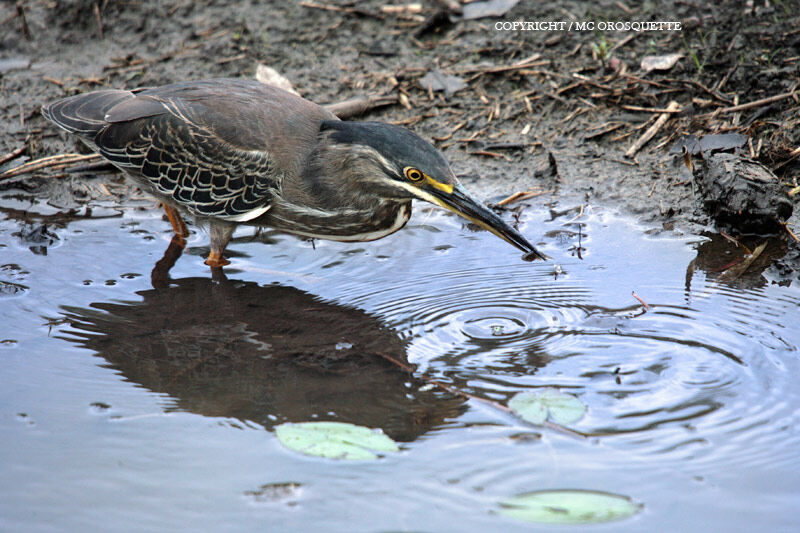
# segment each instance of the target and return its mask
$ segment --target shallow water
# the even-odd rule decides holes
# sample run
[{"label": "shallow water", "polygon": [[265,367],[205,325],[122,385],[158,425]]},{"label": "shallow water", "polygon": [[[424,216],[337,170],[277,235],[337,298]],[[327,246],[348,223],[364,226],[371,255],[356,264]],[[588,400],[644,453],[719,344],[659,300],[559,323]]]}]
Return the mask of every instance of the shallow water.
[{"label": "shallow water", "polygon": [[[208,238],[198,232],[167,277],[150,273],[169,243],[168,225],[156,210],[98,205],[76,217],[59,216],[57,209],[8,195],[1,200],[0,249],[0,530],[226,530],[308,531],[322,524],[330,531],[553,531],[553,527],[520,523],[496,514],[499,501],[530,491],[562,488],[600,490],[628,496],[644,507],[634,518],[593,529],[624,531],[792,531],[800,517],[800,392],[793,381],[800,373],[797,285],[780,287],[758,272],[727,278],[717,270],[742,252],[716,238],[651,231],[604,211],[552,213],[543,207],[527,209],[520,225],[555,261],[526,264],[512,247],[485,232],[473,232],[453,216],[418,208],[407,229],[378,242],[358,244],[303,242],[280,234],[240,231],[230,249],[233,262],[225,280],[212,281],[202,261]],[[381,429],[402,444],[402,451],[371,462],[340,462],[301,456],[280,446],[271,429],[283,421],[338,420]],[[589,411],[574,427],[589,438],[529,425],[494,407],[428,386],[422,374],[467,393],[503,403],[519,391],[555,386],[579,397]],[[49,232],[30,232],[46,221]],[[650,304],[646,310],[631,291]]]}]

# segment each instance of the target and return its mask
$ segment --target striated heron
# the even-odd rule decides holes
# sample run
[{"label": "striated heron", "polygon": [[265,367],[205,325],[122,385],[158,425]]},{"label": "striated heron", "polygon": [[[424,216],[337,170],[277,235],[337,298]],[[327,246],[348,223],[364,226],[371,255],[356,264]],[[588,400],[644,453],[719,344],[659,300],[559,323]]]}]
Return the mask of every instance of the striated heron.
[{"label": "striated heron", "polygon": [[367,241],[382,238],[402,228],[411,216],[411,200],[417,198],[444,207],[488,230],[525,252],[527,259],[547,259],[517,231],[475,199],[461,186],[443,155],[429,143],[405,128],[384,123],[342,121],[323,107],[281,89],[250,80],[214,79],[133,90],[102,90],[66,98],[42,107],[44,117],[76,136],[130,177],[136,185],[155,196],[163,205],[180,244],[189,235],[180,213],[193,215],[200,224],[208,225],[211,245],[206,264],[216,268],[230,263],[222,256],[237,224],[264,226],[301,236],[342,241]]}]

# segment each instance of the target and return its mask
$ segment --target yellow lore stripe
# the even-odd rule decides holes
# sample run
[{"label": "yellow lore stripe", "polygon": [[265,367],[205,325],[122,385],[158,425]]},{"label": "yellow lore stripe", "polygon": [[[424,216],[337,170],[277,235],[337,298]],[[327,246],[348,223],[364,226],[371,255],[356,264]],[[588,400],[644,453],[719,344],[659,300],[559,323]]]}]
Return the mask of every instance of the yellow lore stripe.
[{"label": "yellow lore stripe", "polygon": [[434,179],[427,175],[423,175],[425,176],[425,182],[432,187],[442,191],[448,194],[452,194],[454,186],[451,184],[445,184],[438,181]]}]

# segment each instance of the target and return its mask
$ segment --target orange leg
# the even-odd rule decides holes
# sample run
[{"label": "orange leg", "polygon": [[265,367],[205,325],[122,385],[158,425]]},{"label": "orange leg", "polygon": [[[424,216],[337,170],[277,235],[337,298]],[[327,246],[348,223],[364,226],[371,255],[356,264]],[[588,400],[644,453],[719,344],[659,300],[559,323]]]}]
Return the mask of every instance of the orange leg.
[{"label": "orange leg", "polygon": [[220,220],[211,220],[209,223],[210,247],[210,252],[205,264],[213,268],[220,268],[231,263],[223,255],[227,245],[231,238],[236,226],[232,223]]},{"label": "orange leg", "polygon": [[189,236],[189,232],[185,223],[179,213],[176,209],[166,204],[162,204],[168,219],[174,231],[176,237],[178,237],[185,246],[185,239]]}]

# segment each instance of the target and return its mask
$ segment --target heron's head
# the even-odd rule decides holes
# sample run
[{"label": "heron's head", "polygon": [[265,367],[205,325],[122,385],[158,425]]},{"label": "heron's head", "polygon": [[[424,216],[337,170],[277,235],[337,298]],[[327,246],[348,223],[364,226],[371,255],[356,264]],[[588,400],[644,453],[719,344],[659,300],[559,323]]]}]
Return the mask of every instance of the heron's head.
[{"label": "heron's head", "polygon": [[531,258],[548,259],[545,255],[538,252],[528,240],[496,214],[470,195],[457,179],[444,156],[431,144],[406,128],[385,123],[370,122],[325,121],[323,125],[323,131],[330,131],[329,140],[336,145],[350,148],[351,160],[349,164],[361,167],[360,176],[379,187],[383,194],[389,197],[402,199],[411,198],[421,199],[445,208],[489,231],[523,251]]},{"label": "heron's head", "polygon": [[380,122],[357,122],[329,121],[323,123],[323,131],[332,130],[329,138],[332,143],[350,148],[351,160],[349,164],[359,166],[364,170],[359,173],[375,185],[379,185],[384,195],[393,198],[417,198],[445,208],[489,231],[523,251],[532,259],[547,259],[530,242],[495,213],[473,197],[458,180],[443,155],[430,143],[418,135],[402,127]]}]

